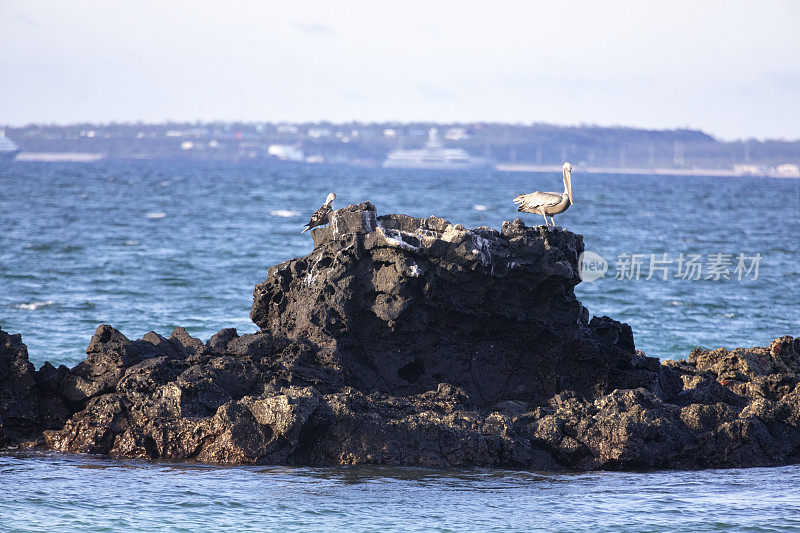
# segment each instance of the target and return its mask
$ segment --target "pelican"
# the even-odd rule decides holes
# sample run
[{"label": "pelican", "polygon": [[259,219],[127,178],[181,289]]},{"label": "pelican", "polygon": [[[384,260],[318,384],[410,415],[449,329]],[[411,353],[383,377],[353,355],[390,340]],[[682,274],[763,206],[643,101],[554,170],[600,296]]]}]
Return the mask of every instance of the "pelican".
[{"label": "pelican", "polygon": [[337,198],[335,193],[330,193],[327,197],[325,202],[312,216],[309,222],[305,225],[305,229],[301,230],[301,234],[304,233],[310,229],[329,223],[329,215],[332,210],[333,201]]},{"label": "pelican", "polygon": [[547,215],[551,217],[553,227],[556,227],[553,216],[562,213],[567,210],[573,202],[573,198],[571,184],[571,174],[572,168],[569,162],[563,163],[563,172],[564,192],[562,193],[536,191],[528,194],[521,194],[514,198],[514,202],[518,205],[518,212],[523,212],[539,214],[543,215],[547,227],[549,227]]}]

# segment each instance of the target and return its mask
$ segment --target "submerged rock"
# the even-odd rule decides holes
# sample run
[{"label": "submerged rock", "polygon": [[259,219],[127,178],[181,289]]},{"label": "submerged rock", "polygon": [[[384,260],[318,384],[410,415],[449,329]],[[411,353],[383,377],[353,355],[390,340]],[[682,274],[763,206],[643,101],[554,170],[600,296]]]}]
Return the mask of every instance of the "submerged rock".
[{"label": "submerged rock", "polygon": [[168,339],[152,332],[133,342],[108,325],[100,326],[90,342],[86,360],[70,370],[46,365],[35,373],[19,337],[0,333],[0,445],[41,445],[55,450],[147,458],[192,459],[211,463],[328,465],[369,463],[429,466],[495,466],[553,470],[733,467],[800,462],[800,340],[785,336],[765,348],[693,351],[688,360],[660,362],[635,350],[630,327],[606,317],[592,319],[574,296],[578,258],[584,247],[580,235],[527,227],[520,221],[504,224],[501,231],[484,228],[466,229],[435,217],[421,219],[398,215],[378,216],[369,203],[334,211],[329,227],[313,230],[314,252],[269,268],[267,280],[255,288],[251,317],[262,331],[240,337],[234,329],[223,329],[204,344],[179,327]]}]

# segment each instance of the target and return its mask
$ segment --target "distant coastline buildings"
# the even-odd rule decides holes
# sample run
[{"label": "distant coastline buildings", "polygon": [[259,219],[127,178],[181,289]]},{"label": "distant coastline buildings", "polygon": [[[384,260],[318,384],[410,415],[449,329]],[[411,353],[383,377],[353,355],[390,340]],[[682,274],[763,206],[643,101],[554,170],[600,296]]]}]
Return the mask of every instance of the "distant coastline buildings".
[{"label": "distant coastline buildings", "polygon": [[[209,123],[29,125],[22,127],[0,126],[6,148],[1,158],[9,160],[13,151],[17,160],[69,160],[92,161],[102,158],[123,159],[194,159],[241,160],[275,159],[292,162],[343,164],[379,167],[466,169],[496,165],[501,171],[557,169],[567,159],[583,172],[717,173],[723,175],[751,175],[800,176],[800,140],[761,140],[721,141],[701,131],[688,129],[664,130],[590,126],[561,126],[549,124],[457,123],[440,124],[426,122],[410,123],[387,122],[379,123],[268,123],[215,122]],[[436,136],[430,137],[431,128],[437,128]]]}]

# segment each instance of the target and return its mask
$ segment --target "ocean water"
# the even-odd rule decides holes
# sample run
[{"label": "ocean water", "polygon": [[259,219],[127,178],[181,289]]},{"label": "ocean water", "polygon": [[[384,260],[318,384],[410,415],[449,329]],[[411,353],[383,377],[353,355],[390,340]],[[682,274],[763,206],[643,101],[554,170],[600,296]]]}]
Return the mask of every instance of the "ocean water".
[{"label": "ocean water", "polygon": [[151,531],[158,528],[175,531],[426,531],[665,531],[738,531],[759,532],[800,530],[800,466],[684,472],[558,474],[499,470],[448,471],[374,466],[338,468],[233,467],[170,463],[156,463],[42,454],[0,456],[0,531]]},{"label": "ocean water", "polygon": [[[338,193],[337,207],[369,200],[383,213],[400,212],[422,217],[435,214],[469,227],[499,225],[518,216],[510,199],[519,192],[562,190],[558,173],[439,172],[278,163],[107,161],[90,164],[11,163],[0,166],[0,323],[5,331],[22,333],[33,363],[77,364],[97,324],[108,323],[135,339],[152,329],[166,336],[178,325],[204,340],[223,327],[236,327],[241,334],[257,330],[248,318],[253,286],[265,279],[268,266],[311,251],[311,237],[298,231],[330,191]],[[0,455],[0,530],[148,530],[159,524],[170,529],[393,530],[723,530],[770,531],[800,529],[800,467],[692,472],[558,474],[498,471],[442,471],[378,468],[249,468],[137,462],[46,454]],[[556,222],[584,236],[586,247],[609,263],[605,277],[577,286],[576,293],[593,315],[608,315],[632,325],[638,349],[661,358],[682,358],[694,347],[765,345],[776,336],[800,334],[800,179],[587,175],[577,167],[573,175],[574,205]],[[685,279],[687,258],[700,270],[699,279]],[[541,224],[541,216],[521,215],[530,225]]]}]

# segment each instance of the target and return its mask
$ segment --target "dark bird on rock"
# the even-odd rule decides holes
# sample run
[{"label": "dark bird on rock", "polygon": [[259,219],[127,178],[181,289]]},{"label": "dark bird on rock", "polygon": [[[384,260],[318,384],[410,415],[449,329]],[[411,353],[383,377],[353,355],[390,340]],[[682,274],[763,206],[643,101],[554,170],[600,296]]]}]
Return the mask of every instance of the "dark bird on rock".
[{"label": "dark bird on rock", "polygon": [[305,229],[301,230],[301,234],[304,233],[310,229],[329,223],[329,216],[332,211],[332,206],[333,202],[336,198],[336,193],[330,193],[327,197],[325,202],[312,216],[309,222],[305,225]]}]

